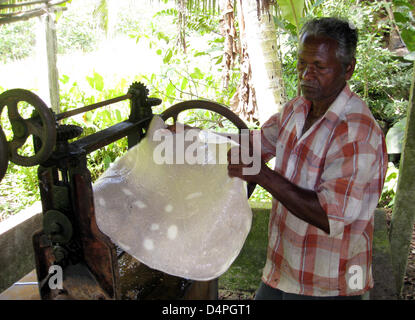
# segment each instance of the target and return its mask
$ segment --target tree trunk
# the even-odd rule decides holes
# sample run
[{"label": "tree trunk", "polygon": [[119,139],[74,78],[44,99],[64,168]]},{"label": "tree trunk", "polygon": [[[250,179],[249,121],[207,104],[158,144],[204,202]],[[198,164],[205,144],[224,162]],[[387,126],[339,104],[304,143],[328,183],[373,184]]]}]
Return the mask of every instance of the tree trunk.
[{"label": "tree trunk", "polygon": [[186,33],[185,35],[186,29],[186,0],[179,0],[176,2],[178,14],[178,20],[177,24],[178,26],[178,46],[180,46],[185,54],[186,54]]},{"label": "tree trunk", "polygon": [[240,39],[239,55],[240,65],[240,78],[237,90],[234,96],[232,97],[230,102],[232,110],[243,119],[254,123],[258,123],[258,110],[256,102],[255,90],[252,81],[252,75],[250,62],[247,49],[247,41],[246,37],[244,16],[241,12],[240,2],[238,2],[238,11]]},{"label": "tree trunk", "polygon": [[232,68],[238,51],[236,42],[237,34],[234,23],[235,18],[234,13],[233,0],[220,0],[220,5],[221,14],[220,25],[219,25],[221,34],[224,36],[224,53],[222,69],[222,84],[223,88],[227,89],[229,84],[230,78],[230,71]]},{"label": "tree trunk", "polygon": [[415,199],[414,195],[415,187],[415,115],[414,104],[415,64],[414,60],[412,83],[410,93],[409,104],[407,114],[407,121],[404,142],[404,148],[402,154],[399,172],[398,184],[392,216],[390,237],[392,256],[392,261],[395,272],[395,276],[398,293],[401,294],[405,274],[406,270],[410,246],[414,225],[415,215],[414,211],[415,205]]},{"label": "tree trunk", "polygon": [[[259,9],[257,0],[238,0],[238,14],[243,17],[244,26],[240,22],[241,36],[245,40],[240,42],[242,46],[246,43],[247,54],[249,57],[250,69],[252,73],[252,83],[254,88],[257,107],[257,117],[261,125],[272,115],[281,110],[285,100],[285,95],[282,77],[281,61],[278,54],[277,35],[275,25],[272,17],[267,9]],[[244,27],[244,34],[241,32]],[[241,65],[245,62],[241,60]]]}]

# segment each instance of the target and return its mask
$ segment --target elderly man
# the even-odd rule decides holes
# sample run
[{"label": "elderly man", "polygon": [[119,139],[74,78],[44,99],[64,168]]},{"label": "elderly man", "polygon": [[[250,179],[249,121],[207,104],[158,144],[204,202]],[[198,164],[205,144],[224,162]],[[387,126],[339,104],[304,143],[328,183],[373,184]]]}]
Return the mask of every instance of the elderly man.
[{"label": "elderly man", "polygon": [[[302,95],[288,102],[281,111],[270,118],[261,128],[262,164],[258,175],[245,175],[243,169],[250,166],[242,163],[228,164],[228,175],[261,185],[273,196],[273,205],[269,220],[267,259],[263,272],[261,285],[255,299],[358,299],[373,286],[371,263],[374,214],[382,189],[387,166],[387,154],[382,132],[366,105],[356,94],[352,93],[347,83],[354,73],[357,32],[348,22],[333,18],[323,18],[310,21],[304,25],[301,32],[297,66]],[[268,168],[264,163],[275,156],[275,170]]]}]

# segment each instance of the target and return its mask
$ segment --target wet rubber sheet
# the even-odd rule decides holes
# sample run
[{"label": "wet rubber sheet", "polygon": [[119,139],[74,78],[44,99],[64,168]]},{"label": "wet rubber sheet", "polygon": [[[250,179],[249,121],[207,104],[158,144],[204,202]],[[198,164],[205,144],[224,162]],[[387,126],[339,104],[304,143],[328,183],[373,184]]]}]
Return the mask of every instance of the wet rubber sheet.
[{"label": "wet rubber sheet", "polygon": [[179,149],[179,137],[183,138],[183,133],[172,134],[166,129],[166,125],[160,117],[154,116],[146,137],[113,164],[96,182],[93,187],[96,219],[99,229],[110,237],[113,242],[135,258],[150,267],[175,276],[202,281],[217,278],[229,268],[240,252],[251,227],[252,213],[248,202],[245,182],[237,178],[230,178],[227,173],[226,153],[232,144],[229,139],[199,129],[191,129],[194,138],[192,142],[186,141]]}]

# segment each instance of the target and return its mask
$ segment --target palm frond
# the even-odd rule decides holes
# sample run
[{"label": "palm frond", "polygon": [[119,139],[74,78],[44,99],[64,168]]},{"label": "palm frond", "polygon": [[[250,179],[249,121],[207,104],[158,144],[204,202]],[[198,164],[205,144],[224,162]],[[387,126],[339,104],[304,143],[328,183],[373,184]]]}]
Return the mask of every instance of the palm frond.
[{"label": "palm frond", "polygon": [[99,20],[99,25],[101,29],[102,29],[106,32],[108,32],[108,4],[107,0],[100,0],[96,8],[94,9],[93,14],[94,18],[97,18],[98,22]]}]

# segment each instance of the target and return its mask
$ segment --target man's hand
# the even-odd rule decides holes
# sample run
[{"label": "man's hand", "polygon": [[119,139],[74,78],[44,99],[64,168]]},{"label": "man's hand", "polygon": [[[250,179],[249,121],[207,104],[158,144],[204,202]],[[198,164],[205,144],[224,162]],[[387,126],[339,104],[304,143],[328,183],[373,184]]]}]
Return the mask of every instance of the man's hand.
[{"label": "man's hand", "polygon": [[[313,225],[329,234],[330,231],[328,218],[326,213],[322,208],[320,204],[315,191],[302,188],[296,185],[277,172],[269,168],[262,160],[256,159],[252,143],[249,143],[249,147],[240,146],[231,148],[228,152],[228,175],[231,177],[237,177],[250,183],[255,183],[261,186],[270,193],[273,197],[279,201],[293,214],[304,221]],[[259,160],[261,166],[256,174],[251,174],[253,165]],[[243,159],[253,159],[253,162],[247,162]],[[254,157],[247,157],[252,155]]]},{"label": "man's hand", "polygon": [[241,179],[249,183],[258,183],[262,168],[264,164],[261,159],[255,159],[261,161],[259,172],[252,174],[254,163],[254,161],[248,162],[244,161],[244,159],[248,159],[250,154],[252,155],[252,144],[250,144],[249,149],[238,146],[234,147],[229,150],[227,155],[228,159],[228,175],[231,177],[236,177]]}]

